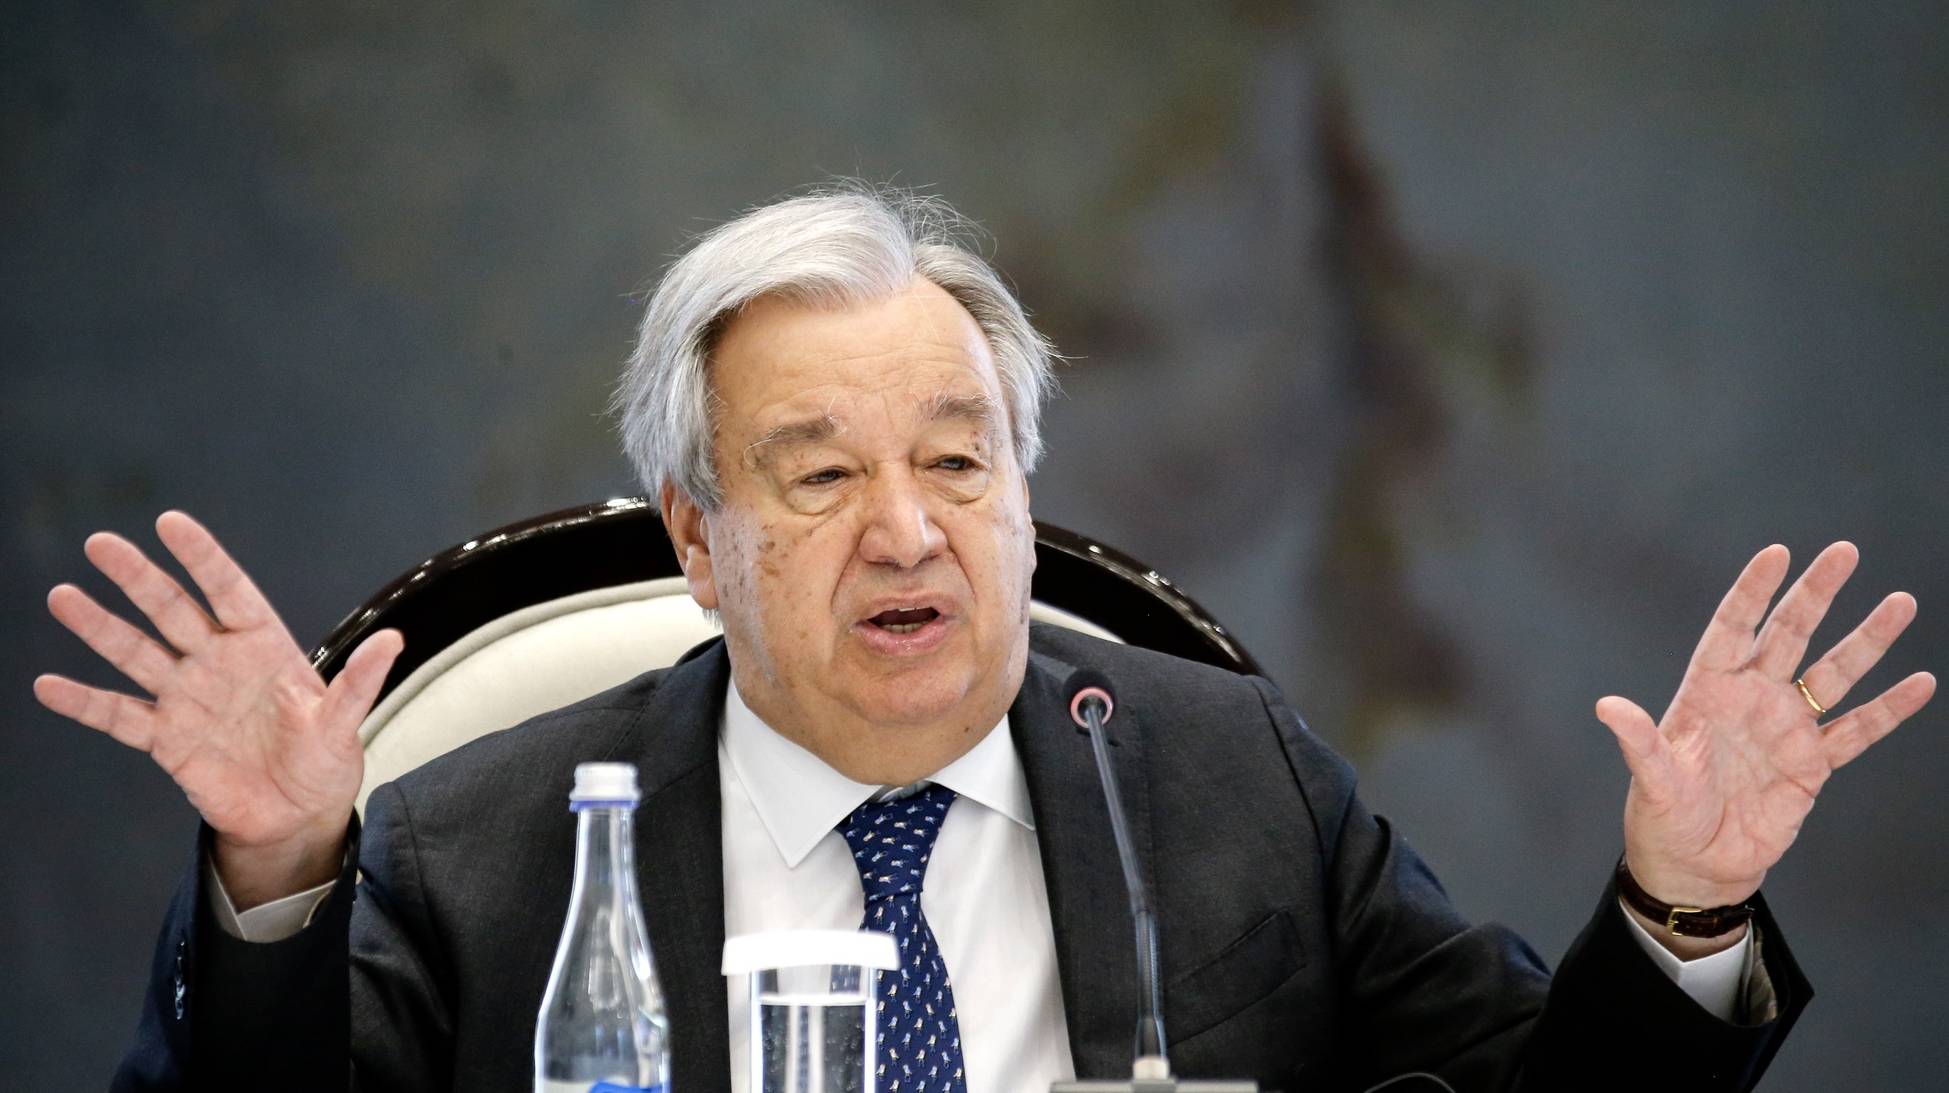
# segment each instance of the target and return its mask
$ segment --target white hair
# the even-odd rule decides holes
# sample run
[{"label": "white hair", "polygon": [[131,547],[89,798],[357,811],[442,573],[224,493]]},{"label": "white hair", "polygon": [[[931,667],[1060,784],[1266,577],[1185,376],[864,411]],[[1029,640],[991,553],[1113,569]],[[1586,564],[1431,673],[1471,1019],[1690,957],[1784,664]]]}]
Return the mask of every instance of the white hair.
[{"label": "white hair", "polygon": [[1003,388],[1015,457],[1026,475],[1041,455],[1040,416],[1043,400],[1054,390],[1052,346],[1031,325],[1017,300],[995,271],[968,244],[976,229],[942,200],[901,190],[845,182],[751,210],[705,234],[666,271],[651,296],[615,397],[624,448],[645,488],[655,497],[671,483],[707,512],[723,501],[712,452],[717,403],[710,386],[709,365],[716,339],[741,308],[759,297],[776,296],[821,307],[846,308],[887,298],[919,276],[944,289],[965,308],[985,335]]}]

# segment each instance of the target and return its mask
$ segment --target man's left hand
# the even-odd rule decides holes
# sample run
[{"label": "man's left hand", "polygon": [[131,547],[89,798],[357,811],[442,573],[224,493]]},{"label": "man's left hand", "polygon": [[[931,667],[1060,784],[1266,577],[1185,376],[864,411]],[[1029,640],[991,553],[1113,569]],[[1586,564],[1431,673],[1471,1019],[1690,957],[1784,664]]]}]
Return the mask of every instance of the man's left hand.
[{"label": "man's left hand", "polygon": [[1812,634],[1859,561],[1855,546],[1840,541],[1821,552],[1768,616],[1766,608],[1788,572],[1789,554],[1785,546],[1769,546],[1752,559],[1717,609],[1662,720],[1655,723],[1642,707],[1620,696],[1600,698],[1595,713],[1615,735],[1633,777],[1624,814],[1626,862],[1637,882],[1656,899],[1676,905],[1709,908],[1741,903],[1757,891],[1766,873],[1792,843],[1827,778],[1922,707],[1936,689],[1933,675],[1917,671],[1868,702],[1824,721],[1813,703],[1834,711],[1852,687],[1876,664],[1916,615],[1916,602],[1907,592],[1890,593],[1857,628],[1797,677]]}]

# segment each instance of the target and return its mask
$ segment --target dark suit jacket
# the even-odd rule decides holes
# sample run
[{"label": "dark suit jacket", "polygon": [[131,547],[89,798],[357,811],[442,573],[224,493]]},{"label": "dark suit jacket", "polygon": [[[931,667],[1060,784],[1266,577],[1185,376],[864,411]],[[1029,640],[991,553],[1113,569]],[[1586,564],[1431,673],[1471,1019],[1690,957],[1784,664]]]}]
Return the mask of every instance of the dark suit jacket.
[{"label": "dark suit jacket", "polygon": [[[1454,912],[1433,876],[1388,824],[1358,802],[1352,770],[1315,738],[1267,682],[1037,626],[1025,682],[1009,717],[1035,809],[1074,1064],[1081,1077],[1127,1076],[1138,990],[1125,892],[1088,741],[1071,727],[1059,689],[1075,665],[1103,670],[1119,694],[1111,748],[1139,850],[1157,895],[1170,1055],[1179,1075],[1253,1077],[1269,1090],[1361,1089],[1399,1071],[1435,1070],[1460,1089],[1747,1089],[1811,993],[1767,915],[1759,923],[1780,1016],[1749,1028],[1720,1022],[1699,1009],[1637,948],[1608,889],[1554,979],[1521,940],[1500,926],[1470,926]],[[533,1026],[568,902],[575,829],[564,799],[578,761],[633,761],[644,793],[636,824],[640,892],[673,1030],[673,1087],[681,1093],[728,1090],[726,990],[718,971],[724,921],[716,733],[729,666],[721,642],[708,643],[673,666],[463,747],[374,792],[352,866],[306,930],[280,943],[248,944],[223,935],[202,911],[195,868],[168,913],[137,1043],[116,1088],[344,1088],[348,1054],[356,1088],[379,1090],[516,1090],[530,1085]]]}]

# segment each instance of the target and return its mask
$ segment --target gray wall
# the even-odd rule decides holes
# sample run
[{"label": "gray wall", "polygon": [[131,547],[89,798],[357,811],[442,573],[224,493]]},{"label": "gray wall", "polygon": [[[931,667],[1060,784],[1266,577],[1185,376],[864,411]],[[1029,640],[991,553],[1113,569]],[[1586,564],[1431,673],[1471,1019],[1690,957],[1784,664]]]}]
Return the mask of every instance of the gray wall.
[{"label": "gray wall", "polygon": [[[1916,593],[1923,616],[1869,688],[1944,662],[1945,373],[1949,67],[1942,10],[1705,6],[1016,3],[978,6],[499,4],[462,14],[359,4],[11,5],[0,15],[0,424],[0,574],[5,594],[0,877],[0,1071],[54,1087],[103,1080],[128,1039],[160,910],[189,852],[194,813],[147,759],[39,710],[27,682],[42,669],[109,680],[40,605],[57,580],[105,591],[78,547],[98,527],[140,535],[162,507],[185,507],[224,537],[307,643],[395,573],[444,546],[520,516],[633,489],[601,414],[641,287],[688,233],[829,171],[935,186],[994,231],[997,261],[1072,360],[1049,418],[1053,452],[1034,484],[1038,515],[1116,542],[1176,578],[1238,631],[1316,727],[1360,762],[1369,799],[1403,825],[1469,913],[1511,922],[1554,958],[1587,914],[1617,847],[1623,768],[1590,703],[1613,690],[1660,710],[1715,600],[1753,549],[1783,540],[1804,560],[1830,538],[1852,537],[1865,558],[1837,613],[1852,619],[1894,586]],[[1834,781],[1768,891],[1819,993],[1764,1089],[1921,1089],[1949,1067],[1940,1014],[1949,941],[1940,786],[1949,782],[1943,715],[1935,707]]]}]

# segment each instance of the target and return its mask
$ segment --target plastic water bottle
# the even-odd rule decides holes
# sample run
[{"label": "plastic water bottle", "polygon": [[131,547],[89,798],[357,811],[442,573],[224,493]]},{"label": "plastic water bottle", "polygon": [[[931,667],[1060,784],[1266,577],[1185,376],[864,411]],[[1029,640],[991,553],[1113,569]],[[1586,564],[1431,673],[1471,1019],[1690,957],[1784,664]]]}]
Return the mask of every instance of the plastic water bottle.
[{"label": "plastic water bottle", "polygon": [[640,799],[634,765],[621,763],[578,764],[569,806],[578,819],[575,872],[568,913],[539,1014],[535,1038],[535,1093],[669,1093],[668,1023],[637,893],[633,855],[633,813]]}]

